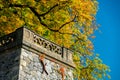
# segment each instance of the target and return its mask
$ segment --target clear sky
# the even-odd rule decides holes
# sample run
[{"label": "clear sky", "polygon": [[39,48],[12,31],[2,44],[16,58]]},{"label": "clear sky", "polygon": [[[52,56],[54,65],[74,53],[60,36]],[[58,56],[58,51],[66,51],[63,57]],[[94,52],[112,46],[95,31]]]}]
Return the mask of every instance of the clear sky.
[{"label": "clear sky", "polygon": [[120,0],[98,0],[99,2],[99,9],[96,17],[97,19],[97,23],[101,24],[99,29],[101,32],[96,31],[95,33],[96,37],[94,41],[93,40],[95,47],[95,52],[100,54],[101,59],[102,57],[103,63],[104,63],[108,65],[109,67],[110,65],[111,70],[110,74],[111,76],[111,80],[120,80]]}]

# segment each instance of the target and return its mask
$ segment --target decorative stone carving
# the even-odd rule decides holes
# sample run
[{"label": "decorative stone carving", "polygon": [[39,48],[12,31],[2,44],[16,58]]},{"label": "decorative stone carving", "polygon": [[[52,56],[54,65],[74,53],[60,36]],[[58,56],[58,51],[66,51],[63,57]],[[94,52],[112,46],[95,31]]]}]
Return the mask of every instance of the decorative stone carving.
[{"label": "decorative stone carving", "polygon": [[39,45],[40,46],[41,46],[47,49],[48,50],[49,50],[56,53],[60,55],[62,54],[62,48],[59,46],[51,42],[40,37],[36,35],[34,35],[34,43]]}]

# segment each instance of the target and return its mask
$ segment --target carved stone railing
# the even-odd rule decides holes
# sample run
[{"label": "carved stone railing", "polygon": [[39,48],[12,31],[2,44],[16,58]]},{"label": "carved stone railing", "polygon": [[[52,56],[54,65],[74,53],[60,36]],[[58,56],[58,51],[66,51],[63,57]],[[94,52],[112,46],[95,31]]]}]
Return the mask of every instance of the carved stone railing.
[{"label": "carved stone railing", "polygon": [[12,33],[7,35],[0,38],[0,52],[4,51],[8,49],[10,49],[14,47],[17,48],[17,47],[21,47],[29,50],[38,54],[39,54],[39,52],[44,54],[48,56],[47,58],[50,58],[48,59],[53,58],[57,60],[55,61],[58,61],[59,63],[59,61],[64,63],[72,67],[76,67],[75,66],[73,62],[72,55],[73,52],[70,50],[64,47],[60,47],[60,46],[50,41],[45,39],[46,38],[41,37],[35,33],[28,29],[24,27],[22,27],[16,30],[16,31]]},{"label": "carved stone railing", "polygon": [[62,47],[59,46],[45,39],[43,39],[43,38],[36,35],[34,35],[34,43],[39,45],[43,47],[44,48],[45,48],[50,51],[51,51],[60,55],[62,55]]}]

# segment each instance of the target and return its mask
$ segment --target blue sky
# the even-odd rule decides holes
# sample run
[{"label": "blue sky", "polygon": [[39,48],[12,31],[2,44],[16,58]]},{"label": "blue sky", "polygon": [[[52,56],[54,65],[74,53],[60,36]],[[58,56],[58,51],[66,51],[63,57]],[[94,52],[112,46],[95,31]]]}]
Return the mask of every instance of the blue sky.
[{"label": "blue sky", "polygon": [[110,65],[111,70],[110,74],[111,76],[111,80],[120,80],[120,0],[98,0],[99,4],[99,9],[96,17],[98,25],[99,24],[100,24],[100,28],[98,29],[102,32],[96,31],[95,33],[96,37],[94,41],[93,40],[95,47],[95,52],[100,54],[101,59],[102,57],[103,63],[104,63],[108,65],[109,67]]}]

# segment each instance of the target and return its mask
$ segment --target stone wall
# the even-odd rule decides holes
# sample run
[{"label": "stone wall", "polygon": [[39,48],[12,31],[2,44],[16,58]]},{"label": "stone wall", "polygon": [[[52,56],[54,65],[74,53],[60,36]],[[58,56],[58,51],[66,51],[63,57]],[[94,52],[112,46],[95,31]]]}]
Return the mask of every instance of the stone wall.
[{"label": "stone wall", "polygon": [[56,44],[41,37],[35,33],[28,29],[24,27],[21,27],[14,32],[0,38],[0,80],[73,80],[73,73],[72,73],[75,66],[72,59],[72,51],[64,47],[62,47]]},{"label": "stone wall", "polygon": [[69,68],[53,61],[52,60],[44,59],[44,63],[46,68],[46,72],[44,71],[43,73],[43,63],[42,65],[39,59],[39,55],[33,53],[24,49],[22,49],[20,64],[20,74],[19,79],[22,80],[62,80],[62,77],[61,70],[59,69],[64,68],[64,75],[65,73],[64,78],[66,80],[73,80],[72,68]]},{"label": "stone wall", "polygon": [[0,80],[17,80],[19,75],[19,68],[20,54],[20,49],[15,49],[17,50],[11,50],[7,51],[7,49],[2,55],[0,52]]}]

